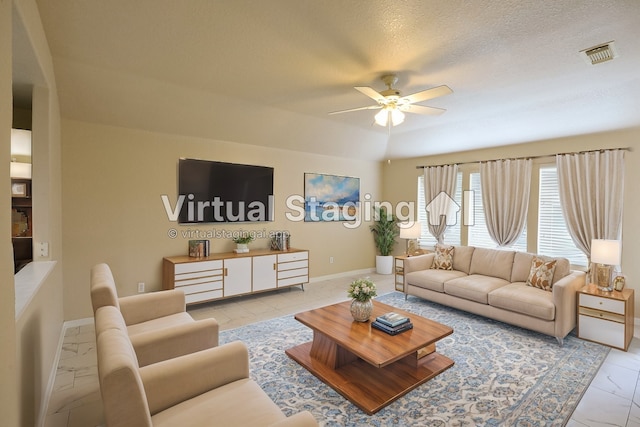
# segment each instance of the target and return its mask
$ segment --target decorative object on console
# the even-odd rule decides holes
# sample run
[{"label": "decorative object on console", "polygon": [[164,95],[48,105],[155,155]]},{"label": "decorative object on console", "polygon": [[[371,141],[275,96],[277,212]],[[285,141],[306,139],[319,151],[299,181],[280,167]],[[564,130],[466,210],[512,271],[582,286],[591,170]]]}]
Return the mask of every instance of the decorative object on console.
[{"label": "decorative object on console", "polygon": [[189,240],[189,256],[197,258],[206,257],[210,255],[210,240]]},{"label": "decorative object on console", "polygon": [[596,273],[596,284],[601,291],[609,292],[613,290],[611,281],[612,271],[611,267],[620,265],[621,259],[621,240],[593,239],[591,243],[591,262],[597,264],[595,271]]},{"label": "decorative object on console", "polygon": [[418,247],[417,243],[417,239],[420,238],[422,231],[422,224],[419,222],[407,222],[398,224],[400,229],[399,237],[402,239],[406,239],[406,255],[410,256],[415,254]]},{"label": "decorative object on console", "polygon": [[377,295],[376,286],[369,278],[361,278],[354,281],[350,284],[347,292],[349,297],[353,299],[350,308],[350,310],[354,320],[361,322],[365,322],[369,320],[373,309],[372,298]]},{"label": "decorative object on console", "polygon": [[252,242],[254,237],[250,234],[244,232],[239,235],[233,239],[234,243],[236,243],[237,247],[234,251],[237,253],[247,253],[249,252],[248,243]]},{"label": "decorative object on console", "polygon": [[277,231],[279,232],[275,232],[271,239],[271,242],[270,246],[271,250],[287,251],[290,247],[290,233],[287,231],[281,231],[283,232]]},{"label": "decorative object on console", "polygon": [[619,275],[614,278],[613,282],[613,286],[615,290],[619,292],[623,290],[625,286],[626,280],[625,276],[621,275]]}]

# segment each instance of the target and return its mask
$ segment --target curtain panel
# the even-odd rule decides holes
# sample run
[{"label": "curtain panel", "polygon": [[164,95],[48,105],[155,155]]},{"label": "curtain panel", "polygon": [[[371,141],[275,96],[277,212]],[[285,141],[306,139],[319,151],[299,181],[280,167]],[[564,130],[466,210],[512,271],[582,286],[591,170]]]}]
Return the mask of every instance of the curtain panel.
[{"label": "curtain panel", "polygon": [[621,239],[623,207],[624,181],[624,150],[604,150],[583,153],[559,154],[556,157],[560,201],[569,233],[574,243],[590,260],[591,246],[591,239],[608,239],[617,240]]},{"label": "curtain panel", "polygon": [[526,224],[531,182],[532,159],[507,159],[480,163],[480,172],[482,195],[486,223],[489,235],[499,246],[510,246],[516,242],[522,233]]},{"label": "curtain panel", "polygon": [[455,225],[459,208],[454,199],[456,188],[458,165],[453,165],[433,166],[424,168],[424,180],[425,208],[427,212],[428,224],[429,231],[436,239],[439,243],[443,243],[445,232],[448,226]]}]

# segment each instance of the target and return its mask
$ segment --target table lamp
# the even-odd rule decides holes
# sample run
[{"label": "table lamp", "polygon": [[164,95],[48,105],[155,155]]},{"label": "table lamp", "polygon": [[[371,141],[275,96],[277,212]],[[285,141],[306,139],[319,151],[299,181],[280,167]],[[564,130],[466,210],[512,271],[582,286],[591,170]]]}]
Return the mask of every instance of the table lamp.
[{"label": "table lamp", "polygon": [[615,266],[620,265],[621,259],[621,241],[617,240],[593,239],[591,243],[591,262],[596,264],[595,270],[596,274],[596,284],[601,291],[609,292],[613,290],[611,283],[611,266]]},{"label": "table lamp", "polygon": [[399,224],[400,232],[399,238],[406,239],[406,255],[409,256],[415,253],[417,248],[417,240],[421,235],[422,231],[422,227],[420,222],[408,222]]}]

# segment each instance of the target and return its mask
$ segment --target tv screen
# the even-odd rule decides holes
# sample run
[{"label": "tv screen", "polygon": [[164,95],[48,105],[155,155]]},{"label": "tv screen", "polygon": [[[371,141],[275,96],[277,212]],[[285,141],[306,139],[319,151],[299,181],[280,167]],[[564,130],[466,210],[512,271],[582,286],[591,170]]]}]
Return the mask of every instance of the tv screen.
[{"label": "tv screen", "polygon": [[178,198],[184,197],[178,218],[178,222],[182,224],[195,223],[252,222],[273,221],[273,167],[237,164],[213,161],[180,158],[178,166]]}]

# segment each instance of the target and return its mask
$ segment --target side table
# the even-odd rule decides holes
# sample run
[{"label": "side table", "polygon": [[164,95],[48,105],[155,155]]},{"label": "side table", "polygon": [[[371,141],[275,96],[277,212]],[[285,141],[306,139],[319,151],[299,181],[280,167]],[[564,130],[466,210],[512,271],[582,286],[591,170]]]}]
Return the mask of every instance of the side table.
[{"label": "side table", "polygon": [[396,291],[405,292],[405,261],[410,257],[407,255],[401,255],[399,256],[395,256],[394,261],[395,286]]},{"label": "side table", "polygon": [[596,342],[626,351],[628,348],[634,333],[634,289],[628,289],[608,292],[600,291],[595,284],[588,284],[578,291],[578,337],[584,339]]}]

